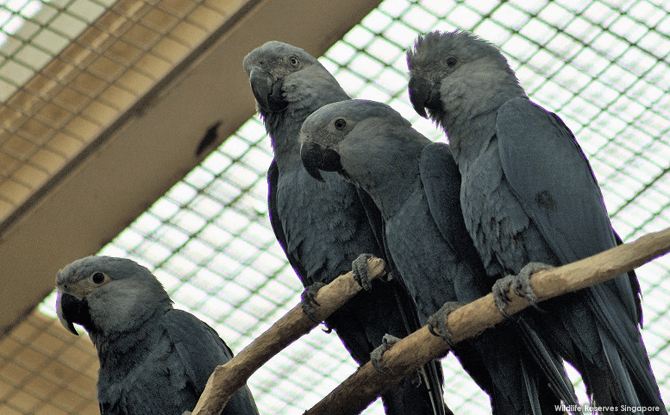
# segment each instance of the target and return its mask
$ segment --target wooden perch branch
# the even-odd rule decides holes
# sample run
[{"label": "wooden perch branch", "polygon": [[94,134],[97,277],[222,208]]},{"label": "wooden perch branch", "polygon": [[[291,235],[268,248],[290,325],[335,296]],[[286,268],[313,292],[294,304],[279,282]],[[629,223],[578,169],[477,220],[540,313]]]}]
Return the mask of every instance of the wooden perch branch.
[{"label": "wooden perch branch", "polygon": [[[248,378],[265,363],[293,342],[317,326],[302,310],[300,303],[285,315],[226,364],[217,367],[209,378],[206,386],[192,414],[197,415],[219,415],[234,393],[247,382]],[[323,321],[362,289],[353,277],[354,273],[350,272],[340,276],[326,286],[322,287],[318,292],[315,299],[320,305],[314,306],[317,319]],[[372,257],[368,262],[368,278],[373,279],[381,276],[386,273],[384,260]]]},{"label": "wooden perch branch", "polygon": [[[445,356],[449,349],[442,339],[431,334],[426,325],[399,342],[383,355],[380,365],[385,374],[380,374],[368,363],[360,368],[327,396],[303,415],[348,414],[357,414],[367,407],[377,396],[428,361]],[[631,243],[625,244],[585,259],[550,270],[542,271],[533,274],[530,285],[540,301],[585,288],[605,281],[640,266],[645,263],[670,251],[670,228],[663,231],[646,235]],[[454,344],[474,336],[500,322],[504,319],[494,304],[493,295],[489,294],[456,310],[447,317]],[[527,301],[510,290],[509,296],[512,300],[506,309],[507,313],[514,314],[529,306]]]}]

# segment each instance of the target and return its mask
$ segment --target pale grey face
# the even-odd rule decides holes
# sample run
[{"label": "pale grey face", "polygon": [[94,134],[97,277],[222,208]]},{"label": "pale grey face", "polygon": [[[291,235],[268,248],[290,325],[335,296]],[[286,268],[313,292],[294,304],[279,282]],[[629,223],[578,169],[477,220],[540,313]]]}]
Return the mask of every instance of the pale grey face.
[{"label": "pale grey face", "polygon": [[58,272],[56,279],[57,297],[57,314],[61,323],[70,332],[78,334],[73,324],[80,324],[89,332],[119,332],[130,329],[148,317],[156,307],[170,303],[169,297],[155,277],[145,268],[130,260],[119,258],[93,256],[79,259]]},{"label": "pale grey face", "polygon": [[448,33],[432,32],[418,39],[414,47],[407,54],[407,62],[410,73],[409,90],[410,100],[416,112],[423,117],[429,117],[439,122],[449,109],[445,107],[445,101],[455,98],[464,98],[465,94],[478,95],[486,95],[492,93],[483,89],[489,89],[493,79],[503,80],[508,77],[510,83],[517,84],[516,79],[505,58],[495,46],[466,32],[457,32]]},{"label": "pale grey face", "polygon": [[248,54],[243,61],[243,68],[249,77],[251,86],[260,111],[277,111],[285,108],[283,89],[285,78],[295,73],[303,70],[318,62],[313,57],[301,49],[281,42],[272,41],[266,43]]},{"label": "pale grey face", "polygon": [[318,180],[324,180],[318,171],[341,171],[342,167],[338,151],[340,143],[347,139],[357,127],[366,128],[363,124],[374,124],[375,119],[384,119],[386,123],[398,122],[405,127],[412,126],[402,116],[386,104],[365,100],[347,100],[325,105],[313,113],[303,123],[300,134],[301,148],[301,157],[304,167],[311,176]]}]

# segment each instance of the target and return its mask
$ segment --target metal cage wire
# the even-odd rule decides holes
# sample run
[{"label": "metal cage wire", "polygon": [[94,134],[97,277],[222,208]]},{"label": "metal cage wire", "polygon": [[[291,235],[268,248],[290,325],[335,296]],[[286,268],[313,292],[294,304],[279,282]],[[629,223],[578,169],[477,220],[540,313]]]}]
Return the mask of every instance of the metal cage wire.
[{"label": "metal cage wire", "polygon": [[35,0],[8,0],[0,6],[0,101],[5,101],[0,111],[0,220],[5,218],[28,198],[56,171],[77,154],[123,111],[140,98],[206,36],[228,13],[243,2],[234,0],[210,0],[197,2],[184,0],[146,1],[124,0],[57,0],[46,2]]},{"label": "metal cage wire", "polygon": [[[428,121],[417,117],[407,99],[407,71],[404,54],[419,34],[434,30],[470,30],[500,47],[532,100],[559,114],[574,133],[590,160],[601,185],[613,224],[625,241],[670,226],[670,143],[667,138],[670,127],[670,67],[670,13],[662,1],[594,1],[576,5],[569,1],[426,1],[386,0],[319,59],[333,73],[350,95],[389,103],[428,137],[444,142],[444,134]],[[217,329],[234,351],[240,350],[298,302],[302,288],[275,241],[267,217],[265,171],[273,155],[264,128],[255,116],[102,250],[101,254],[129,257],[149,267],[164,284],[179,308],[189,310]],[[98,361],[88,339],[71,336],[53,320],[53,295],[0,343],[0,407],[9,414],[96,413],[94,383]],[[313,405],[356,369],[337,337],[315,330],[274,358],[248,381],[262,413],[298,413]],[[670,287],[662,282],[670,273],[670,258],[663,257],[637,270],[642,287],[645,322],[643,335],[663,397],[670,400],[670,362],[667,351],[670,340]],[[461,370],[453,356],[445,359],[445,400],[455,412],[485,411],[488,407],[487,398]],[[378,401],[365,411],[366,415],[384,413]],[[141,53],[156,53],[149,47]]]}]

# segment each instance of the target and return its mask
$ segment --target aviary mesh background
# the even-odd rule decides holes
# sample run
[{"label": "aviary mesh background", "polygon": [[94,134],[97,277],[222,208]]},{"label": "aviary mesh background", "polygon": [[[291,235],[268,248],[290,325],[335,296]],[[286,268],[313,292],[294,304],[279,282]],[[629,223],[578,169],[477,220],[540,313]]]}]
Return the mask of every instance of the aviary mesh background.
[{"label": "aviary mesh background", "polygon": [[[386,0],[320,58],[351,96],[387,102],[409,119],[418,130],[434,140],[445,141],[442,131],[413,112],[407,94],[407,70],[404,53],[420,33],[432,30],[469,30],[500,47],[532,100],[559,114],[577,137],[599,179],[614,226],[625,242],[670,226],[670,96],[670,22],[669,5],[662,1],[458,1],[433,0],[417,2]],[[274,238],[267,215],[265,172],[272,158],[270,142],[258,117],[254,117],[99,253],[131,258],[149,267],[168,289],[178,308],[189,310],[214,327],[233,350],[238,352],[298,302],[302,288]],[[33,394],[25,386],[49,378],[49,370],[76,370],[85,372],[90,383],[95,381],[96,362],[87,346],[37,314],[54,315],[53,295],[29,318],[36,330],[30,333],[11,333],[9,341],[33,349],[34,358],[8,353],[0,364],[0,379],[13,386],[0,391],[0,408],[8,413],[95,413],[94,393],[76,385],[61,385],[48,395]],[[311,407],[357,368],[335,335],[315,330],[274,358],[248,381],[261,413],[297,414]],[[643,291],[644,325],[643,335],[663,397],[670,400],[670,285],[664,281],[670,273],[670,257],[663,257],[637,270]],[[445,400],[456,413],[485,413],[488,409],[487,398],[462,371],[453,356],[445,358]],[[0,77],[4,83],[24,64],[19,55],[2,54]],[[45,352],[40,342],[46,332],[63,344],[59,352]],[[366,409],[365,415],[384,413],[379,402]],[[0,17],[14,12],[6,1],[0,5]],[[6,32],[11,18],[0,18],[0,26]],[[76,354],[90,356],[73,366]]]}]

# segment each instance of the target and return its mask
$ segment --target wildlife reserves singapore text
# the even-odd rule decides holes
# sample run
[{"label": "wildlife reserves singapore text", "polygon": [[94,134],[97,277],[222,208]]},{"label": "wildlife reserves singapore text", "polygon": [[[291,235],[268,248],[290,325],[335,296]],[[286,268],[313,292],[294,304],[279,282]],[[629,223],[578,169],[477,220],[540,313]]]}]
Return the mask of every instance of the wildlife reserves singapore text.
[{"label": "wildlife reserves singapore text", "polygon": [[579,412],[588,411],[594,413],[620,412],[627,413],[637,413],[656,412],[660,412],[660,408],[657,406],[630,406],[626,405],[612,406],[592,406],[587,404],[585,405],[555,405],[555,410],[558,412]]}]

